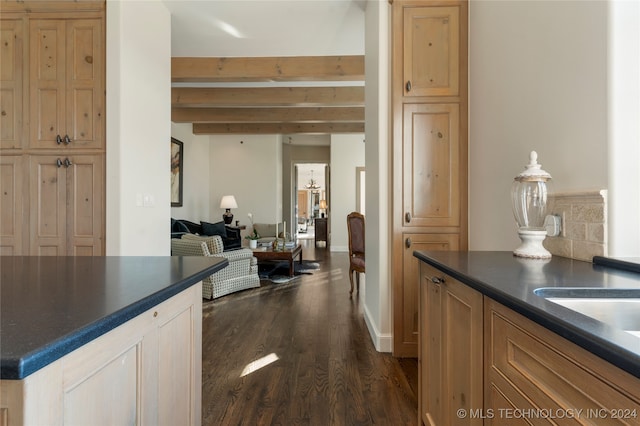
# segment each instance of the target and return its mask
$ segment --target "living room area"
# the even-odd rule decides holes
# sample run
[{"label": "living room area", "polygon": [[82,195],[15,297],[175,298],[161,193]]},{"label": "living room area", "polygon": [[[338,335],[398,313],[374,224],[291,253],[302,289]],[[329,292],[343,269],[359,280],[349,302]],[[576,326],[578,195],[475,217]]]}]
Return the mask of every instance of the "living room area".
[{"label": "living room area", "polygon": [[[307,211],[304,216],[308,218],[306,235],[300,234],[303,240],[315,234],[314,217],[324,214],[327,220],[327,235],[326,250],[333,252],[348,252],[346,218],[349,213],[357,209],[357,173],[364,165],[364,134],[302,135],[193,135],[191,125],[171,123],[172,136],[183,143],[182,192],[182,206],[171,207],[171,218],[184,219],[197,223],[204,222],[215,223],[221,221],[226,209],[219,207],[223,196],[233,195],[238,207],[231,210],[234,226],[238,221],[243,239],[252,230],[251,221],[264,224],[287,223],[287,233],[296,234],[300,208],[297,204],[298,191],[296,187],[298,168],[307,172],[321,164],[326,164],[328,172],[322,176],[324,191],[317,194],[318,204],[308,204],[310,208],[316,208],[315,212]],[[309,180],[302,177],[299,186],[305,187]],[[326,204],[325,209],[320,209],[321,194]],[[318,173],[314,170],[314,179],[319,180]]]}]

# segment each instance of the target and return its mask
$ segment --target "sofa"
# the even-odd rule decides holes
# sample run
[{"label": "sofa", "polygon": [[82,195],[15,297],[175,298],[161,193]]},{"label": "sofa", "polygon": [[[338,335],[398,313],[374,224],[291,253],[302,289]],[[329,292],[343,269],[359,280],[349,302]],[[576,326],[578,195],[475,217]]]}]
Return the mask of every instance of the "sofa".
[{"label": "sofa", "polygon": [[219,235],[222,239],[224,251],[234,250],[242,247],[242,241],[240,229],[225,225],[223,221],[212,223],[201,221],[200,224],[182,219],[175,219],[171,218],[171,238],[180,238],[186,234],[205,236]]},{"label": "sofa", "polygon": [[214,256],[227,258],[229,262],[228,266],[208,277],[203,280],[203,298],[213,299],[242,290],[260,287],[260,280],[258,274],[257,260],[251,250],[242,248],[228,251],[224,251],[222,239],[219,235],[209,236],[198,236],[187,232],[179,238],[171,238],[171,256]]},{"label": "sofa", "polygon": [[[255,223],[253,226],[253,230],[255,230],[259,236],[258,244],[269,243],[273,242],[276,237],[276,224]],[[283,230],[283,223],[278,223],[278,238],[283,238],[284,235]]]}]

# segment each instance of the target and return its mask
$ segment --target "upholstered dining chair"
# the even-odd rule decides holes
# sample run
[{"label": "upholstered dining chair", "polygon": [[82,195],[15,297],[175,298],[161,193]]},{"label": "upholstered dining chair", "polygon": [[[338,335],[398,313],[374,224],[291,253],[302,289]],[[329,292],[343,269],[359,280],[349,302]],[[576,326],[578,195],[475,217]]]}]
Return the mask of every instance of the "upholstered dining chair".
[{"label": "upholstered dining chair", "polygon": [[354,289],[353,280],[353,274],[356,273],[356,278],[357,290],[359,291],[359,273],[365,273],[365,219],[363,215],[357,212],[351,212],[347,217],[348,236],[349,248],[349,256],[350,264],[349,268],[350,286],[351,284],[350,294],[352,294]]}]

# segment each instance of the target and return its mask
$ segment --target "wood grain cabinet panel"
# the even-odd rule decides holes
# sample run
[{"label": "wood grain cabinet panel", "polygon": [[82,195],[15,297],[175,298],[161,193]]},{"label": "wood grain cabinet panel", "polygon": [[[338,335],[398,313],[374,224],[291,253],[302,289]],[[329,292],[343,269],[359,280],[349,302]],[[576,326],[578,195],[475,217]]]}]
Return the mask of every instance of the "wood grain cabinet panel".
[{"label": "wood grain cabinet panel", "polygon": [[483,405],[483,377],[482,373],[483,333],[483,298],[482,294],[428,265],[421,263],[420,276],[420,329],[419,362],[419,423],[432,426],[453,424],[482,425],[483,419],[472,416],[458,416],[459,410],[469,413],[472,409],[481,409]]},{"label": "wood grain cabinet panel", "polygon": [[14,18],[3,18],[0,21],[0,149],[22,148],[23,139],[23,91],[24,57],[24,22],[20,17]]},{"label": "wood grain cabinet panel", "polygon": [[440,4],[423,7],[408,7],[404,9],[403,24],[404,43],[403,62],[404,78],[403,83],[404,96],[459,96],[459,77],[460,9],[457,5],[449,6]]},{"label": "wood grain cabinet panel", "polygon": [[104,196],[104,157],[99,154],[95,155],[72,155],[68,156],[46,155],[29,156],[29,172],[31,192],[30,208],[30,246],[32,255],[102,255],[103,237],[102,209]]},{"label": "wood grain cabinet panel", "polygon": [[402,159],[404,227],[458,227],[460,223],[460,184],[461,172],[460,168],[459,109],[458,104],[405,104],[403,112],[404,127]]},{"label": "wood grain cabinet panel", "polygon": [[414,234],[408,233],[403,235],[404,242],[403,249],[403,266],[404,280],[400,283],[404,286],[395,292],[403,297],[394,299],[394,310],[403,313],[402,327],[394,330],[395,339],[402,343],[402,349],[396,352],[396,356],[417,356],[417,351],[419,327],[418,315],[419,301],[419,283],[418,278],[420,270],[420,262],[413,255],[414,250],[459,250],[459,234]]},{"label": "wood grain cabinet panel", "polygon": [[493,411],[493,418],[487,419],[487,425],[511,425],[517,412],[524,413],[523,419],[533,421],[535,413],[551,412],[555,417],[547,419],[536,419],[536,424],[552,424],[556,421],[565,424],[595,424],[599,425],[640,424],[640,381],[634,377],[532,321],[490,299],[485,297],[485,376],[486,412]]},{"label": "wood grain cabinet panel", "polygon": [[23,158],[19,155],[1,155],[0,161],[0,255],[14,255],[21,254],[22,250],[24,234],[22,231],[23,227],[23,175],[22,164]]},{"label": "wood grain cabinet panel", "polygon": [[31,19],[30,24],[30,66],[31,148],[102,148],[104,129],[104,47],[102,19]]}]

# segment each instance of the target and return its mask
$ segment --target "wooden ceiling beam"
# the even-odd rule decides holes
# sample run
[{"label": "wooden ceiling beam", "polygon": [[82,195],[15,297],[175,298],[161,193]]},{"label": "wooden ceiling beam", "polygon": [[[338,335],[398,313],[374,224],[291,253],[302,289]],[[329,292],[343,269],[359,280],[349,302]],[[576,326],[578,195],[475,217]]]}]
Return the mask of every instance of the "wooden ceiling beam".
[{"label": "wooden ceiling beam", "polygon": [[328,123],[193,123],[193,134],[197,135],[218,134],[316,134],[339,133],[364,133],[364,123],[358,122]]},{"label": "wooden ceiling beam", "polygon": [[171,121],[178,123],[228,123],[287,122],[364,122],[364,107],[297,107],[291,108],[283,107],[265,108],[172,108]]},{"label": "wooden ceiling beam", "polygon": [[245,87],[239,88],[198,88],[192,87],[172,88],[172,107],[212,107],[287,106],[364,106],[364,86],[354,86],[340,87],[259,87],[249,88]]},{"label": "wooden ceiling beam", "polygon": [[300,81],[364,81],[364,56],[317,56],[295,57],[241,57],[237,58],[211,57],[172,57],[171,62],[172,82],[227,82]]}]

